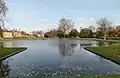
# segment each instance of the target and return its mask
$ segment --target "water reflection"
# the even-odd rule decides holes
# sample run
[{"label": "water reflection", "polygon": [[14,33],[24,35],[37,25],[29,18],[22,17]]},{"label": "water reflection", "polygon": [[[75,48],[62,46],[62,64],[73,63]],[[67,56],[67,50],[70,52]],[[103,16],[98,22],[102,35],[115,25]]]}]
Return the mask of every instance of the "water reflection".
[{"label": "water reflection", "polygon": [[23,43],[20,41],[14,40],[16,41],[12,41],[0,42],[0,47],[16,47],[23,46]]},{"label": "water reflection", "polygon": [[90,44],[80,44],[81,49],[83,47],[87,47],[92,45],[92,43]]},{"label": "water reflection", "polygon": [[[83,47],[108,45],[108,43],[99,42],[95,41],[75,40],[40,40],[26,41],[27,40],[23,41],[24,45],[28,47],[29,48],[25,51],[27,52],[23,52],[15,56],[11,57],[12,59],[9,63],[8,69],[10,69],[8,72],[8,75],[10,70],[10,77],[24,78],[29,77],[40,75],[41,76],[46,76],[44,78],[47,76],[50,77],[48,76],[61,75],[68,75],[66,76],[75,75],[103,75],[108,72],[109,73],[114,74],[114,71],[120,73],[120,67],[115,64],[104,59],[91,53],[90,52],[83,49]],[[22,41],[13,41],[11,42],[4,42],[3,46],[7,46],[12,43],[12,46],[20,46],[21,42]],[[1,78],[1,74],[3,77],[4,75],[3,76],[0,70],[0,78]],[[4,64],[3,62],[0,64]],[[3,66],[1,65],[1,67],[5,67]],[[3,78],[5,78],[4,76]],[[10,68],[9,67],[10,65]]]},{"label": "water reflection", "polygon": [[0,61],[0,78],[9,78],[10,69],[9,65],[9,61],[8,60],[6,61]]},{"label": "water reflection", "polygon": [[75,53],[74,48],[79,44],[60,44],[58,45],[60,54],[64,57],[67,56],[71,56]]},{"label": "water reflection", "polygon": [[4,46],[3,42],[0,42],[0,47],[4,47]]},{"label": "water reflection", "polygon": [[108,46],[112,44],[111,42],[107,42],[99,41],[97,44],[97,45],[102,46]]},{"label": "water reflection", "polygon": [[[71,43],[69,42],[69,43],[65,44],[65,40],[64,43],[62,41],[58,41],[58,48],[59,48],[59,51],[61,56],[62,55],[64,58],[65,56],[72,56],[76,52],[74,51],[77,46],[80,45],[80,47],[79,47],[82,50],[83,47],[90,47],[90,46],[108,46],[112,44],[107,42],[103,42],[103,41],[97,42],[97,41],[91,41],[91,42],[82,42],[77,44],[73,44],[74,42],[71,41]],[[71,44],[72,43],[72,44]]]},{"label": "water reflection", "polygon": [[[71,48],[69,47],[74,48],[76,44],[76,47],[79,43],[80,44],[80,48],[92,46],[107,46],[113,44],[109,42],[98,41],[94,41],[82,40],[84,41],[80,40],[82,41],[78,40],[58,40],[58,46],[59,44],[61,48],[64,49],[66,47]],[[19,40],[16,40],[12,41],[0,42],[0,47],[15,47],[24,46],[24,42],[28,42],[26,41]],[[52,46],[54,42],[55,43],[57,41],[49,41],[48,43],[49,45],[49,42],[53,43],[51,44]],[[32,42],[31,40],[30,42]],[[62,46],[64,47],[61,47]]]},{"label": "water reflection", "polygon": [[80,47],[82,48],[85,47],[96,46],[94,47],[101,46],[108,46],[112,44],[113,43],[100,41],[97,42],[98,41],[95,42],[91,43],[93,42],[89,43],[80,43]]}]

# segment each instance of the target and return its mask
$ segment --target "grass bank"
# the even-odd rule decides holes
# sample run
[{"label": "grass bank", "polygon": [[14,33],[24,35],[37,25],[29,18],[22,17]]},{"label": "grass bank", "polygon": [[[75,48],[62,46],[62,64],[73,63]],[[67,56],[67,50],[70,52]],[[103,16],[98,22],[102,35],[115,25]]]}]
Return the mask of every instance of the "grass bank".
[{"label": "grass bank", "polygon": [[6,59],[7,58],[18,53],[27,49],[28,48],[23,48],[25,47],[21,48],[0,48],[0,60]]},{"label": "grass bank", "polygon": [[90,47],[84,48],[87,50],[100,56],[112,61],[118,64],[120,64],[120,46],[109,46],[107,47]]}]

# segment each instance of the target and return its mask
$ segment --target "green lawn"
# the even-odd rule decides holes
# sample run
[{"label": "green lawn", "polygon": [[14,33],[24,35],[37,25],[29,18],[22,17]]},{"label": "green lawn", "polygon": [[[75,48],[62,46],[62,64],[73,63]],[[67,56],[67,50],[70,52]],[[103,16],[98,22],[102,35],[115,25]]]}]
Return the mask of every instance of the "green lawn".
[{"label": "green lawn", "polygon": [[0,60],[4,59],[18,53],[19,52],[25,50],[27,48],[0,48]]},{"label": "green lawn", "polygon": [[106,47],[90,47],[84,48],[98,55],[110,60],[116,63],[120,64],[120,46],[110,46]]}]

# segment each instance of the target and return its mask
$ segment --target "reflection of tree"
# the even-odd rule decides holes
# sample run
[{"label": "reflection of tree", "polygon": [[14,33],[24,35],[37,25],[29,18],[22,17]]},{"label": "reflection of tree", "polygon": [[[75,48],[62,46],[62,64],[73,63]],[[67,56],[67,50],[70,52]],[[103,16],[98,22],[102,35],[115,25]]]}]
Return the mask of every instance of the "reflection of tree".
[{"label": "reflection of tree", "polygon": [[4,43],[2,42],[0,42],[0,47],[4,47]]},{"label": "reflection of tree", "polygon": [[10,62],[7,61],[0,61],[0,78],[8,78],[10,70],[8,63]]},{"label": "reflection of tree", "polygon": [[71,48],[74,48],[79,44],[69,44],[73,47]]},{"label": "reflection of tree", "polygon": [[80,44],[80,47],[84,47],[91,46],[93,44]]},{"label": "reflection of tree", "polygon": [[98,44],[98,46],[102,46],[107,44],[105,42],[99,41]]},{"label": "reflection of tree", "polygon": [[76,53],[74,51],[74,47],[78,46],[76,45],[78,44],[59,44],[59,50],[60,54],[64,57],[65,56],[72,56],[74,54],[72,53]]},{"label": "reflection of tree", "polygon": [[103,41],[100,42],[99,40],[98,45],[99,46],[107,46],[113,44],[109,42],[101,42]]}]

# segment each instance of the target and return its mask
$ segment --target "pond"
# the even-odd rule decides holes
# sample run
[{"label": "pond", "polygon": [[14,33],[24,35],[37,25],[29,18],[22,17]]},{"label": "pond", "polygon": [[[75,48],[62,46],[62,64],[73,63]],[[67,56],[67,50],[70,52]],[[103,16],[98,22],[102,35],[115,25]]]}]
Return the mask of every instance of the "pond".
[{"label": "pond", "polygon": [[[84,75],[90,76],[88,75],[104,75],[109,74],[107,75],[114,74],[120,74],[120,66],[116,64],[98,56],[88,51],[84,50],[84,47],[93,46],[107,46],[111,43],[94,41],[80,40],[15,40],[13,41],[1,42],[0,44],[1,44],[0,46],[5,47],[3,46],[12,47],[18,47],[20,46],[29,48],[27,50],[20,53],[0,62],[0,78],[1,76],[8,77],[6,76],[13,77],[25,77],[42,76],[46,77],[58,75],[71,76],[75,75],[79,76]],[[4,70],[4,71],[1,70],[5,69]]]}]

